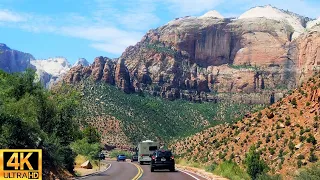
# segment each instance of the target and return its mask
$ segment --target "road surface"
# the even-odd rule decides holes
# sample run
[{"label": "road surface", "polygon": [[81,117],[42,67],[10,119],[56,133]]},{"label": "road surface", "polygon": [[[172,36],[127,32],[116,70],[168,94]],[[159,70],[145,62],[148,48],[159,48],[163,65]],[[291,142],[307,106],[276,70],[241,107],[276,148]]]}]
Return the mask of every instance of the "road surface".
[{"label": "road surface", "polygon": [[150,172],[150,166],[148,165],[140,165],[136,163],[126,162],[106,161],[106,163],[110,163],[111,165],[107,170],[101,173],[85,177],[79,178],[76,179],[91,180],[145,180],[204,180],[206,179],[195,174],[188,172],[176,170],[176,172],[170,172],[166,170],[155,170],[155,172]]}]

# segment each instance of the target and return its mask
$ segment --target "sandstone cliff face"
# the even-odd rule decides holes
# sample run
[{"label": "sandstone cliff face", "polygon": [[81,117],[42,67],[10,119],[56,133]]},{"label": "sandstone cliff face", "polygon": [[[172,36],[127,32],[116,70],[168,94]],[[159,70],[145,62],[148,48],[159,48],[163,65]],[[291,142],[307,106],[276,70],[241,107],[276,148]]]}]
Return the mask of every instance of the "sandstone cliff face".
[{"label": "sandstone cliff face", "polygon": [[81,64],[72,68],[64,78],[64,81],[68,83],[75,83],[81,81],[81,79],[85,78],[90,77],[96,82],[104,82],[113,85],[115,85],[125,92],[129,93],[133,91],[133,86],[132,88],[129,72],[127,68],[124,63],[124,60],[119,60],[119,61],[108,59],[110,58],[103,57],[102,56],[95,58],[95,59],[92,65],[85,67],[81,65]]},{"label": "sandstone cliff face", "polygon": [[298,68],[300,77],[299,75],[298,79],[300,84],[304,79],[305,79],[309,77],[314,73],[319,71],[320,69],[320,30],[319,26],[312,29],[307,33],[302,36],[293,43],[296,45],[295,54],[295,58],[298,60],[296,61]]},{"label": "sandstone cliff face", "polygon": [[[111,60],[95,64],[89,67],[95,80],[102,80],[107,83],[114,84],[126,92],[136,92],[145,91],[153,95],[171,99],[182,98],[195,101],[201,100],[210,101],[216,99],[216,95],[211,94],[215,92],[232,93],[236,97],[241,93],[259,93],[267,96],[257,103],[268,103],[275,93],[279,95],[285,90],[296,87],[299,82],[313,75],[313,70],[319,66],[319,30],[315,28],[311,31],[305,33],[292,41],[293,27],[288,23],[267,18],[233,19],[220,19],[212,17],[203,18],[187,17],[176,19],[161,27],[150,31],[134,46],[128,47],[116,63]],[[105,62],[113,62],[109,65],[105,66]],[[68,79],[69,83],[75,81]],[[253,95],[251,100],[256,100]],[[81,67],[78,71],[84,71]]]},{"label": "sandstone cliff face", "polygon": [[0,43],[0,69],[4,70],[6,72],[10,73],[24,71],[26,68],[31,67],[30,62],[32,60],[34,60],[34,58],[31,54],[25,53],[15,50],[13,50],[8,47],[4,44]]}]

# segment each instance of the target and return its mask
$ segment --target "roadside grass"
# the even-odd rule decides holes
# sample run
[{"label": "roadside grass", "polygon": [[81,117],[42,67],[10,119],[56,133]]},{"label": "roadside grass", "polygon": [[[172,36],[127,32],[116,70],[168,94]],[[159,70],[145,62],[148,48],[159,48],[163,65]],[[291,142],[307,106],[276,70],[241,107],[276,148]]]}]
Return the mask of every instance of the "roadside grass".
[{"label": "roadside grass", "polygon": [[251,179],[249,175],[234,162],[228,161],[226,161],[220,164],[213,170],[213,174],[218,175],[223,177],[228,178],[231,180],[249,180]]},{"label": "roadside grass", "polygon": [[176,164],[178,164],[182,166],[186,166],[193,167],[205,170],[207,172],[230,179],[231,180],[251,180],[250,176],[242,169],[235,163],[230,161],[226,161],[218,165],[215,163],[212,164],[208,166],[205,166],[199,163],[195,162],[188,161],[184,159],[178,158],[180,159],[176,159]]}]

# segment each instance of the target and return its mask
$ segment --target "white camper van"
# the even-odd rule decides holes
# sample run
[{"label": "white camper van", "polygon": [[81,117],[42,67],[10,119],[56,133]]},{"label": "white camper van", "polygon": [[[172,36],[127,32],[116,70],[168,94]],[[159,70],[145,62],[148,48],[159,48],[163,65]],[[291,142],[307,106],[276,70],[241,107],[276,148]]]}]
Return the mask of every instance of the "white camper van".
[{"label": "white camper van", "polygon": [[138,144],[138,161],[141,165],[142,164],[146,162],[151,162],[151,158],[150,155],[152,155],[155,150],[159,149],[160,145],[158,142],[156,142],[149,140],[145,140],[147,141],[143,141]]}]

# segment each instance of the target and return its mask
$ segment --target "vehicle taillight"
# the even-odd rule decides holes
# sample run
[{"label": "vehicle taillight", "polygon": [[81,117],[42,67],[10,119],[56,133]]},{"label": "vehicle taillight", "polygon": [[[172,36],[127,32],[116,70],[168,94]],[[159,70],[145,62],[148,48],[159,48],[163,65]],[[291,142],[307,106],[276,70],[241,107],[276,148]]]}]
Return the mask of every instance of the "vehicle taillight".
[{"label": "vehicle taillight", "polygon": [[152,156],[152,159],[155,160],[155,156]]},{"label": "vehicle taillight", "polygon": [[174,159],[174,156],[172,156],[169,158]]},{"label": "vehicle taillight", "polygon": [[141,158],[142,157],[145,155],[141,154]]}]

